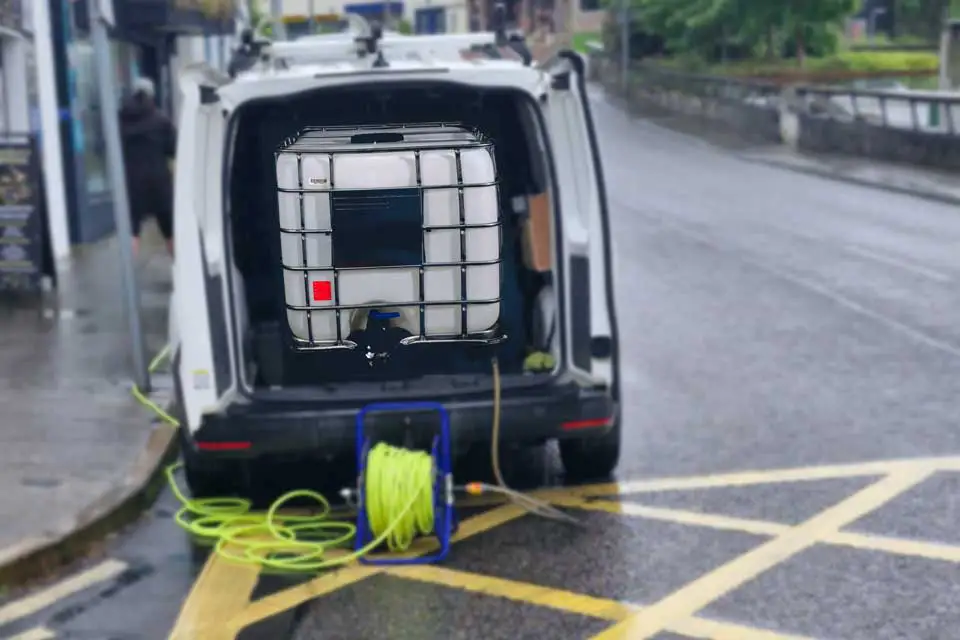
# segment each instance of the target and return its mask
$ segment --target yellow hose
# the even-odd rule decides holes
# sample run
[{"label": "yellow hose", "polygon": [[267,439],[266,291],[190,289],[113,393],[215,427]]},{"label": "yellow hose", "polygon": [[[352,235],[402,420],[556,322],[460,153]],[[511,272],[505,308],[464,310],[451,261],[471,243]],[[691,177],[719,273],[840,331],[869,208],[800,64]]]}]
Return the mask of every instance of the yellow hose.
[{"label": "yellow hose", "polygon": [[[434,521],[433,488],[436,473],[431,455],[422,451],[411,451],[379,442],[368,453],[365,483],[367,517],[374,540],[360,549],[333,557],[325,557],[332,548],[348,548],[357,533],[352,523],[330,519],[331,506],[324,496],[317,492],[306,490],[291,491],[276,499],[266,512],[252,512],[250,500],[239,498],[189,499],[177,484],[175,473],[183,466],[180,462],[170,465],[164,470],[171,490],[181,505],[174,518],[180,526],[195,537],[214,544],[215,553],[230,560],[285,571],[318,571],[348,564],[386,543],[389,550],[395,552],[407,550],[417,536],[432,533]],[[134,397],[167,424],[178,428],[180,423],[134,386],[132,392]],[[280,509],[294,500],[309,500],[319,505],[319,512],[311,515],[280,514]],[[160,367],[169,353],[166,347],[150,362],[149,369],[152,374]]]},{"label": "yellow hose", "polygon": [[[367,516],[374,539],[363,548],[331,558],[325,557],[331,548],[348,548],[357,531],[352,523],[328,519],[332,507],[320,492],[297,490],[286,493],[273,502],[266,512],[252,512],[250,500],[239,498],[189,499],[176,483],[175,474],[181,463],[170,465],[165,471],[172,491],[182,506],[175,516],[176,522],[195,537],[215,543],[215,553],[230,560],[283,571],[318,571],[348,564],[386,543],[391,552],[407,550],[417,536],[432,533],[434,520],[433,489],[434,468],[432,457],[425,452],[402,449],[378,442],[369,452],[365,481]],[[297,499],[310,500],[319,505],[319,512],[311,515],[282,514],[280,509]]]},{"label": "yellow hose", "polygon": [[[171,491],[182,505],[175,516],[176,522],[193,536],[214,544],[215,553],[236,562],[258,565],[279,571],[318,571],[348,564],[386,543],[391,552],[406,551],[418,536],[432,533],[434,522],[433,488],[436,472],[431,455],[423,451],[413,451],[378,442],[368,453],[364,487],[367,520],[374,539],[361,549],[327,558],[333,548],[349,548],[356,535],[356,527],[352,523],[330,519],[331,506],[323,495],[309,490],[290,491],[274,501],[266,512],[253,512],[251,500],[239,498],[188,499],[177,483],[175,475],[183,463],[171,464],[165,471]],[[501,383],[498,363],[494,358],[491,369],[494,387],[491,462],[497,486],[473,482],[463,488],[475,496],[490,490],[502,493],[531,513],[580,525],[578,520],[544,502],[509,489],[502,476],[499,461],[499,442],[501,415]],[[132,395],[168,425],[178,428],[180,423],[134,386]],[[320,511],[311,515],[280,514],[281,508],[297,499],[313,501]],[[149,372],[155,372],[170,353],[166,346],[149,364]]]}]

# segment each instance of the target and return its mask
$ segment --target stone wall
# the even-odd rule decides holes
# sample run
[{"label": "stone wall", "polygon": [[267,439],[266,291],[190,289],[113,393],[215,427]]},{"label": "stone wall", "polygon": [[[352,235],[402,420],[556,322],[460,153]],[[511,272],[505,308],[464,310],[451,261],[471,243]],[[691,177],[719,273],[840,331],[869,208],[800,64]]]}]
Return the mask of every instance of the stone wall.
[{"label": "stone wall", "polygon": [[[625,101],[629,108],[641,114],[657,115],[667,113],[684,114],[730,130],[746,138],[777,144],[786,144],[802,151],[840,154],[949,170],[960,170],[960,122],[954,122],[953,133],[887,127],[854,118],[826,97],[818,97],[815,90],[804,91],[797,88],[641,68],[631,72],[629,88],[625,93],[617,66],[601,56],[593,55],[590,66],[591,78]],[[950,109],[955,112],[960,108],[959,104]]]},{"label": "stone wall", "polygon": [[800,134],[796,146],[802,151],[842,154],[950,170],[960,171],[960,135],[949,135],[888,128],[864,122],[842,122],[828,118],[802,114],[798,114]]}]

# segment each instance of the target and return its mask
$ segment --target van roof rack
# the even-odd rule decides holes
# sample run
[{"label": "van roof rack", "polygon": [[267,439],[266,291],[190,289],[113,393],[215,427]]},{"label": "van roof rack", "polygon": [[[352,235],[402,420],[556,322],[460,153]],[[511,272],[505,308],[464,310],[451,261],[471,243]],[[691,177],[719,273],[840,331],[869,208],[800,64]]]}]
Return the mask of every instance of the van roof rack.
[{"label": "van roof rack", "polygon": [[266,68],[288,68],[299,65],[348,63],[375,68],[389,67],[391,61],[406,60],[418,60],[424,62],[449,62],[472,58],[504,59],[503,49],[513,50],[527,67],[532,64],[532,57],[524,43],[508,36],[502,2],[497,8],[496,30],[491,32],[435,35],[406,35],[384,31],[381,24],[369,22],[359,15],[346,14],[351,28],[346,32],[306,37],[292,41],[274,41],[258,38],[251,28],[244,29],[240,36],[240,45],[234,52],[230,65],[231,77],[262,64]]}]

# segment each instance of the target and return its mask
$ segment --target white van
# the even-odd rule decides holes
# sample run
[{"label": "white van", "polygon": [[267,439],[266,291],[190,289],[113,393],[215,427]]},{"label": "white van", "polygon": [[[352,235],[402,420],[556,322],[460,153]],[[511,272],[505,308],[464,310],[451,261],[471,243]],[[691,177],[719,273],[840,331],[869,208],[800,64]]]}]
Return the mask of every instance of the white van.
[{"label": "white van", "polygon": [[[356,417],[370,403],[425,401],[442,404],[448,412],[455,450],[491,441],[491,425],[497,413],[502,443],[521,446],[557,439],[568,475],[591,478],[608,476],[618,463],[621,433],[617,324],[613,294],[611,244],[603,177],[585,86],[583,57],[569,51],[533,67],[508,55],[485,55],[497,47],[495,34],[390,38],[352,43],[342,38],[247,44],[247,59],[230,78],[203,67],[188,68],[179,82],[183,97],[176,167],[174,289],[172,315],[173,366],[187,479],[194,495],[248,494],[260,460],[352,455]],[[392,415],[376,415],[376,425],[405,443],[416,430],[436,428],[433,414],[400,408]]]}]

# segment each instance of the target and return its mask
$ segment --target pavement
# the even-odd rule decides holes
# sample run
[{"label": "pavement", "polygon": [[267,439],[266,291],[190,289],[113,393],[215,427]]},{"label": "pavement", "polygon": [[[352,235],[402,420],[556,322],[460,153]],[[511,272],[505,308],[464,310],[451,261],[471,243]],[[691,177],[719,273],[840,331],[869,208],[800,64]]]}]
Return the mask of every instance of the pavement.
[{"label": "pavement", "polygon": [[565,487],[552,447],[512,462],[519,486],[548,483],[539,493],[584,520],[582,530],[542,520],[505,505],[469,510],[447,563],[434,567],[350,568],[316,577],[275,575],[219,559],[189,542],[172,519],[178,503],[166,492],[133,528],[109,542],[102,554],[45,586],[0,602],[0,637],[28,639],[374,639],[625,638],[747,640],[956,640],[960,619],[960,430],[954,425],[960,400],[960,252],[960,220],[955,206],[784,169],[745,158],[752,149],[711,144],[648,120],[632,120],[598,94],[592,98],[605,164],[614,233],[624,378],[624,453],[615,483]]},{"label": "pavement", "polygon": [[[0,584],[7,586],[38,578],[82,554],[106,532],[104,518],[113,518],[112,528],[117,525],[118,509],[135,496],[170,443],[170,431],[157,429],[130,396],[130,352],[122,304],[114,241],[80,248],[57,293],[48,293],[41,299],[0,300],[0,370],[7,372],[0,380],[0,405],[4,407],[0,433],[0,512],[5,516],[0,523]],[[157,350],[165,343],[171,262],[147,242],[139,270],[145,330],[150,349]]]},{"label": "pavement", "polygon": [[752,161],[862,185],[952,204],[960,205],[960,183],[954,174],[888,163],[866,162],[859,158],[800,153],[785,146],[779,145],[745,151],[741,157]]}]

